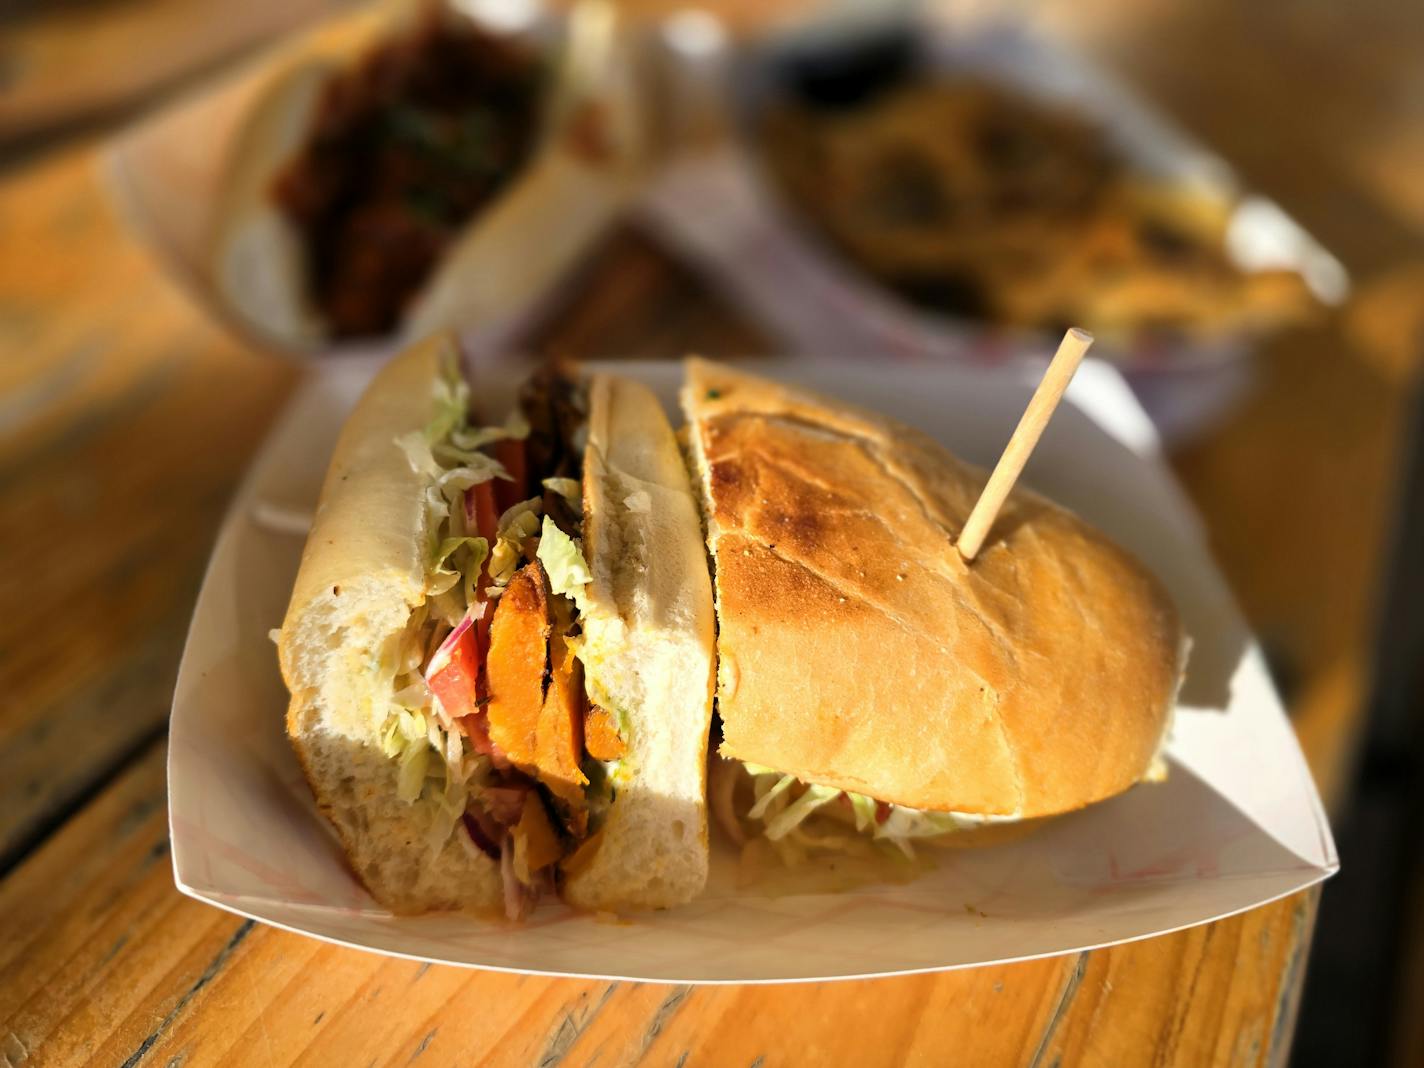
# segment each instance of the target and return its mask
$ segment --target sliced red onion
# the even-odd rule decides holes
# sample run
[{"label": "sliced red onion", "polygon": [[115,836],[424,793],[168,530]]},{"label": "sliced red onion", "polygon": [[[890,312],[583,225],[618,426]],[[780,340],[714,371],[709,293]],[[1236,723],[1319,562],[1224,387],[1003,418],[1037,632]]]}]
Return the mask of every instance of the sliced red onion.
[{"label": "sliced red onion", "polygon": [[481,792],[480,797],[485,809],[494,820],[503,827],[511,827],[518,823],[522,816],[525,800],[529,787],[524,785],[506,785],[504,786],[487,786]]},{"label": "sliced red onion", "polygon": [[500,848],[496,843],[483,825],[479,814],[467,809],[462,818],[463,825],[471,840],[484,854],[492,860],[498,861],[502,858]]},{"label": "sliced red onion", "polygon": [[507,834],[501,843],[500,854],[500,868],[504,898],[506,918],[511,921],[518,921],[523,919],[531,909],[533,902],[533,897],[519,881],[514,869],[514,850],[511,838]]},{"label": "sliced red onion", "polygon": [[479,619],[483,618],[488,606],[486,601],[480,601],[469,607],[465,615],[443,640],[432,656],[425,673],[427,680],[447,666],[450,658],[451,651],[462,637]]}]

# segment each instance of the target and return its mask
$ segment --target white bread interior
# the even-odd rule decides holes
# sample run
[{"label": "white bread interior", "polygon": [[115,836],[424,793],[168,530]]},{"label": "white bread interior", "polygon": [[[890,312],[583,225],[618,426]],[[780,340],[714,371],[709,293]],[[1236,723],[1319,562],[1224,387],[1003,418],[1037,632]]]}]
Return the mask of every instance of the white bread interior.
[{"label": "white bread interior", "polygon": [[714,609],[698,506],[673,433],[657,399],[643,385],[597,374],[590,383],[588,440],[584,474],[584,548],[593,578],[585,590],[582,653],[591,696],[624,720],[627,753],[614,800],[592,860],[564,878],[564,898],[583,908],[664,907],[692,900],[704,887],[708,865],[705,768],[714,672]]},{"label": "white bread interior", "polygon": [[683,396],[714,562],[718,620],[718,707],[724,730],[722,755],[916,809],[1034,818],[1065,812],[1125,790],[1148,773],[1167,726],[1182,666],[1178,616],[1161,586],[1135,559],[1071,513],[1024,489],[1012,493],[974,564],[965,564],[954,543],[987,477],[921,433],[872,413],[706,361],[690,360]]},{"label": "white bread interior", "polygon": [[318,504],[278,643],[281,669],[291,695],[286,728],[321,810],[336,828],[355,872],[380,903],[398,914],[440,909],[497,910],[503,900],[497,864],[452,836],[433,856],[424,836],[430,815],[426,801],[407,803],[397,797],[397,762],[383,754],[378,737],[389,706],[390,682],[373,669],[382,649],[402,635],[425,596],[427,527],[424,477],[414,471],[394,439],[426,425],[433,412],[434,387],[442,361],[456,357],[453,339],[440,335],[405,351],[381,369],[357,405],[340,435]]}]

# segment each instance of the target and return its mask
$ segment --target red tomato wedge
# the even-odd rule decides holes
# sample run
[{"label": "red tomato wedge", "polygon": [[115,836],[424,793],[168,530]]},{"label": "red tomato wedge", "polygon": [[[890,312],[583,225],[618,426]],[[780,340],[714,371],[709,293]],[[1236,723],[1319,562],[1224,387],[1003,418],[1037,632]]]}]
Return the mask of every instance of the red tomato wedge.
[{"label": "red tomato wedge", "polygon": [[455,719],[476,713],[479,709],[478,684],[484,654],[477,637],[477,619],[488,614],[485,603],[480,602],[477,613],[468,614],[443,642],[432,658],[426,676],[427,683],[449,717]]},{"label": "red tomato wedge", "polygon": [[494,456],[511,476],[513,480],[493,479],[496,505],[501,512],[527,498],[527,457],[524,439],[502,439],[493,444]]},{"label": "red tomato wedge", "polygon": [[500,513],[496,502],[494,484],[497,480],[487,480],[469,487],[466,491],[465,498],[466,524],[477,536],[486,538],[492,550],[498,531],[498,521]]},{"label": "red tomato wedge", "polygon": [[[494,479],[470,486],[465,493],[465,512],[467,529],[486,540],[488,548],[492,554],[497,538],[499,514],[495,498]],[[477,588],[481,596],[488,584],[489,560],[487,556]],[[488,617],[483,619],[482,634],[488,634]]]}]

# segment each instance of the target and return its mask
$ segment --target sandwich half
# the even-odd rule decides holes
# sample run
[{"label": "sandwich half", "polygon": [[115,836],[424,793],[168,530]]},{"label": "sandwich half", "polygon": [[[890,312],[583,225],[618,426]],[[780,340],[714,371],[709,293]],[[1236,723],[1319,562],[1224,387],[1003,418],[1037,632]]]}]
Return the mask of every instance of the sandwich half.
[{"label": "sandwich half", "polygon": [[723,729],[713,806],[734,837],[765,835],[789,861],[819,847],[874,841],[912,854],[915,841],[964,844],[1107,798],[1161,771],[1160,753],[1181,674],[1183,644],[1174,607],[1160,585],[1134,558],[1067,511],[1024,489],[1013,492],[975,563],[965,564],[954,543],[987,477],[922,434],[875,414],[696,358],[688,362],[684,392],[691,460],[701,487],[719,619],[717,707]]},{"label": "sandwich half", "polygon": [[[243,325],[282,346],[303,349],[338,340],[423,336],[417,324],[451,320],[491,288],[502,294],[505,282],[483,278],[491,255],[507,245],[511,226],[531,213],[516,193],[539,155],[550,88],[543,61],[528,41],[485,28],[450,5],[381,2],[331,26],[277,62],[243,117],[226,166],[209,241],[208,268],[216,290]],[[495,219],[503,235],[483,234]],[[517,264],[511,268],[519,279],[529,270]],[[539,249],[534,258],[542,263],[551,253]]]},{"label": "sandwich half", "polygon": [[355,873],[383,905],[400,914],[450,908],[522,916],[541,893],[556,891],[581,908],[668,907],[696,896],[706,879],[705,757],[713,680],[713,609],[697,507],[668,423],[655,399],[638,385],[598,375],[584,382],[552,368],[536,373],[507,419],[484,427],[473,420],[454,340],[441,336],[412,347],[383,367],[358,403],[338,440],[278,640],[279,661],[291,696],[286,728],[320,808],[335,828]]}]

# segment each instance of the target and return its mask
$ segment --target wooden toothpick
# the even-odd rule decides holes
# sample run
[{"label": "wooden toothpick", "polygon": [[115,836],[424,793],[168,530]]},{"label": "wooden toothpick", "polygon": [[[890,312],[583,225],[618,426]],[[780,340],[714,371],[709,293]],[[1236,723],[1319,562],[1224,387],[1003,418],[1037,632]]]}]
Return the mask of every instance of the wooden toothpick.
[{"label": "wooden toothpick", "polygon": [[972,561],[978,553],[1000,510],[1093,340],[1089,332],[1075,327],[1068,331],[1048,367],[972,511],[958,540],[957,547],[964,560]]}]

